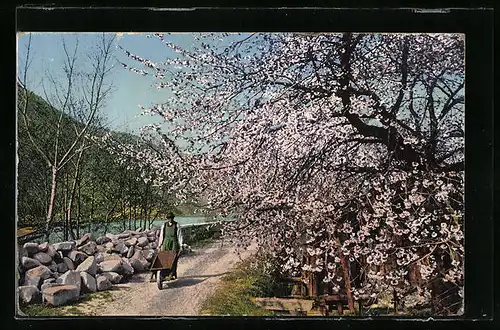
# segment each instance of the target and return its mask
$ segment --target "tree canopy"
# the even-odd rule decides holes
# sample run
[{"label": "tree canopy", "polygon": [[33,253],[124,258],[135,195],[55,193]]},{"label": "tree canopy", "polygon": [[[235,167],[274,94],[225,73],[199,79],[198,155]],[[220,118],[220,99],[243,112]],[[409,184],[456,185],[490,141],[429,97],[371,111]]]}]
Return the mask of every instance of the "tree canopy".
[{"label": "tree canopy", "polygon": [[[172,95],[162,103],[143,108],[145,113],[159,116],[160,123],[145,128],[145,132],[156,134],[163,144],[162,152],[136,155],[154,171],[159,183],[175,187],[178,197],[199,196],[211,208],[225,214],[237,214],[240,221],[226,225],[225,233],[244,245],[256,239],[274,253],[285,273],[308,272],[320,279],[328,292],[347,291],[351,299],[366,294],[375,297],[383,291],[392,290],[401,297],[416,287],[422,296],[430,293],[436,314],[456,313],[462,305],[463,283],[464,114],[464,38],[456,34],[336,34],[257,33],[241,35],[226,44],[216,42],[230,34],[201,34],[194,37],[195,44],[189,50],[171,43],[167,34],[151,34],[178,55],[163,62],[154,62],[124,50],[130,61],[122,66],[140,75],[154,75],[158,80],[157,89],[167,89]],[[184,148],[175,142],[185,140]]]}]

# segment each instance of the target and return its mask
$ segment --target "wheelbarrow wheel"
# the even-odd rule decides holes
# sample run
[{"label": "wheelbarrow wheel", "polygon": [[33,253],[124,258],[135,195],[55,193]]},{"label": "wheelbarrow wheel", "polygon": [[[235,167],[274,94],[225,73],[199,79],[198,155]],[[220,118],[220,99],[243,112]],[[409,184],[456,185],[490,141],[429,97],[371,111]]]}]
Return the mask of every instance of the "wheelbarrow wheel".
[{"label": "wheelbarrow wheel", "polygon": [[162,288],[162,284],[163,280],[162,282],[161,270],[158,270],[156,274],[156,278],[157,286],[159,290],[162,290],[163,286]]}]

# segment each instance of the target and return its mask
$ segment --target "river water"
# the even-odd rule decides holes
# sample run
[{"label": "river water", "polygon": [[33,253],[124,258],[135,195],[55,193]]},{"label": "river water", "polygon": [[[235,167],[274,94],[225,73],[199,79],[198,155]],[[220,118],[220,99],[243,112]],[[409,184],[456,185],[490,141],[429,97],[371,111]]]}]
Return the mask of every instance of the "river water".
[{"label": "river water", "polygon": [[[125,222],[121,221],[110,223],[105,227],[103,224],[95,224],[91,225],[90,232],[92,233],[95,238],[105,235],[107,233],[118,234],[129,228],[129,221],[125,219]],[[191,225],[199,225],[205,223],[220,221],[226,221],[231,219],[198,216],[176,216],[174,220],[179,223],[182,228]],[[63,234],[61,229],[54,229],[49,236],[49,240],[51,243],[56,242],[63,241]],[[131,220],[131,230],[138,229],[144,225],[144,220]],[[152,226],[160,227],[167,220],[164,219],[160,220],[156,220],[152,222]],[[80,236],[90,231],[88,226],[83,226],[85,227],[80,229]],[[33,239],[34,242],[40,243],[44,242],[44,238]]]}]

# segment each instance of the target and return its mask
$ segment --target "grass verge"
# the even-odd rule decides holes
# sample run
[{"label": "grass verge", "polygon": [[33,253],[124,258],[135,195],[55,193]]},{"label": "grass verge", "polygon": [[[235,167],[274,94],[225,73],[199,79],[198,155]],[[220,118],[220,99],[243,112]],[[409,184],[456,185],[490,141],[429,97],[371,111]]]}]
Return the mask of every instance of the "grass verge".
[{"label": "grass verge", "polygon": [[201,311],[201,315],[248,316],[274,316],[272,312],[259,307],[251,301],[251,298],[263,296],[267,296],[267,289],[270,285],[271,278],[265,274],[256,267],[252,266],[256,259],[250,259],[239,263],[231,273],[224,276],[217,286],[213,295],[204,301]]},{"label": "grass verge", "polygon": [[91,316],[92,314],[87,311],[85,307],[94,301],[99,300],[99,304],[111,301],[113,295],[108,291],[102,291],[100,292],[90,293],[82,297],[77,301],[70,304],[56,307],[45,303],[41,304],[32,304],[20,307],[21,311],[28,317],[53,317],[76,316]]}]

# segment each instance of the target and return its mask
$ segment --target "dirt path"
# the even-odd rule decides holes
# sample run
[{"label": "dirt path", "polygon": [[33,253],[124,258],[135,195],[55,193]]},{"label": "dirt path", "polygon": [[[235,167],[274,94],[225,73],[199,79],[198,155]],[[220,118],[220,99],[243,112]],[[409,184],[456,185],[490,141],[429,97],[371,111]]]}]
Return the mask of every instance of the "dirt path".
[{"label": "dirt path", "polygon": [[127,283],[116,285],[117,289],[111,291],[111,296],[104,301],[94,300],[88,302],[79,309],[89,315],[104,316],[171,316],[175,315],[181,316],[198,315],[203,301],[213,293],[216,285],[222,276],[230,271],[234,264],[250,255],[254,248],[241,252],[240,257],[235,251],[234,247],[228,246],[220,247],[220,243],[218,243],[183,256],[179,259],[178,270],[178,280],[170,283],[164,283],[164,289],[160,291],[155,283],[149,282],[150,273],[137,274]]}]

